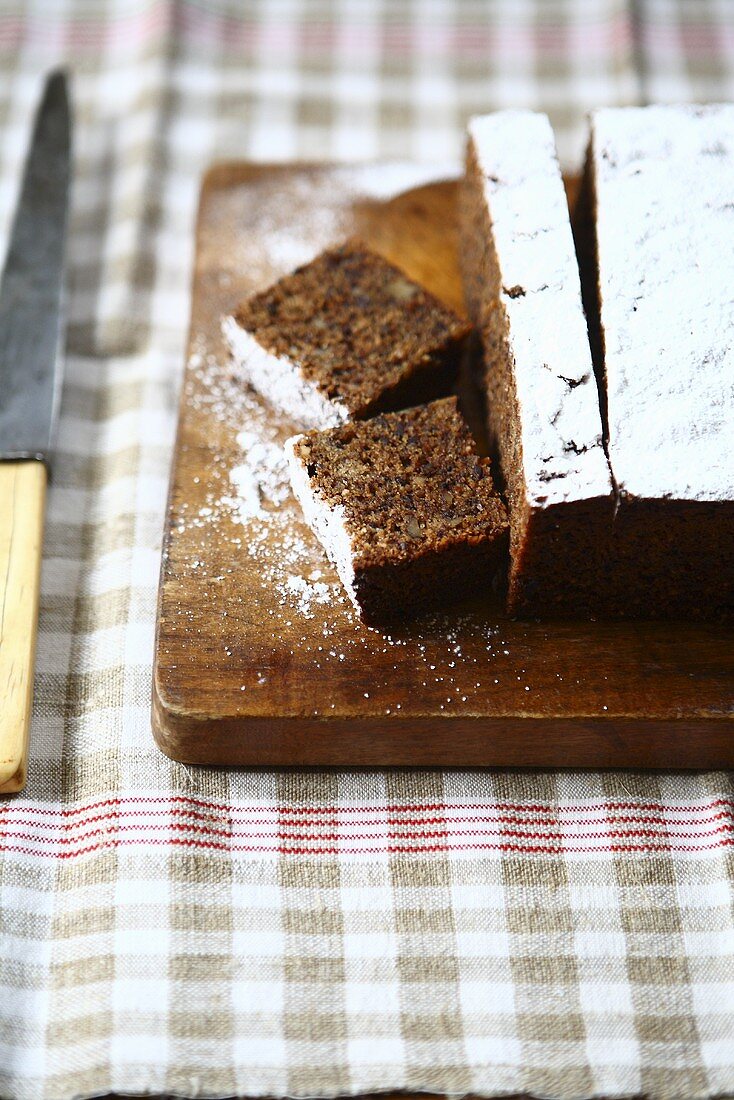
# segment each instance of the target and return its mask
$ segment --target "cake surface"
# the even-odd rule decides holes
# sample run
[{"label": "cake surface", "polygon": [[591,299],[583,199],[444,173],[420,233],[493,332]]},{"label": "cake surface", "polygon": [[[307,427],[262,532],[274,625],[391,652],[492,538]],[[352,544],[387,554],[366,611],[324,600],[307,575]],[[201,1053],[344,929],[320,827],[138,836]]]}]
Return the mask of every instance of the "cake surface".
[{"label": "cake surface", "polygon": [[592,156],[595,181],[597,249],[611,466],[620,492],[638,497],[689,500],[734,499],[734,466],[731,447],[734,436],[734,222],[734,106],[660,107],[597,111],[593,118]]},{"label": "cake surface", "polygon": [[475,118],[470,122],[466,174],[461,197],[461,247],[462,271],[470,316],[479,329],[483,341],[489,433],[500,459],[510,507],[511,545],[508,604],[509,612],[530,615],[593,614],[605,559],[614,504],[613,487],[603,444],[602,424],[567,202],[548,117],[528,111],[506,111]]},{"label": "cake surface", "polygon": [[407,407],[450,392],[469,325],[389,262],[355,240],[340,247],[329,250],[244,303],[223,324],[225,335],[244,377],[259,392],[303,427],[331,427],[352,419],[364,419],[380,411]]},{"label": "cake surface", "polygon": [[325,547],[351,599],[367,623],[391,621],[460,599],[484,585],[488,587],[506,552],[507,526],[505,507],[493,486],[489,459],[480,457],[454,397],[404,411],[379,415],[370,420],[294,437],[286,444],[293,488],[307,521]]},{"label": "cake surface", "polygon": [[613,563],[617,590],[612,612],[649,617],[729,618],[734,610],[734,306],[732,263],[734,252],[734,105],[607,109],[594,112],[585,186],[587,204],[595,214],[596,320],[600,334],[598,370],[605,395],[610,465],[620,495],[614,530]]}]

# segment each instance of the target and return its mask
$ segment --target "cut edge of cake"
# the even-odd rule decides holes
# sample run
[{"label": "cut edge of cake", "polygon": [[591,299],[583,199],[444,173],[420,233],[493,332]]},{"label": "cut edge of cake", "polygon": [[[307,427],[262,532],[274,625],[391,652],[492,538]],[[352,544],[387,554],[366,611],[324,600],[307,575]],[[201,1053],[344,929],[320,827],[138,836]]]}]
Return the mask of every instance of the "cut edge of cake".
[{"label": "cut edge of cake", "polygon": [[300,433],[291,437],[285,442],[284,447],[293,493],[301,508],[307,525],[313,530],[322,545],[327,556],[334,566],[349,598],[356,609],[360,611],[355,584],[355,572],[353,542],[346,525],[346,511],[343,505],[330,505],[311,483],[307,467],[297,454],[297,448],[307,433]]},{"label": "cut edge of cake", "polygon": [[[285,274],[222,316],[221,331],[241,378],[274,407],[304,430],[326,430],[352,420],[365,420],[384,412],[397,411],[436,400],[452,392],[472,325],[409,273],[354,235],[317,253],[312,260]],[[367,366],[356,350],[351,352],[351,362],[338,364],[332,375],[321,373],[324,347],[312,313],[306,312],[305,328],[312,324],[311,333],[301,331],[288,351],[277,342],[273,345],[264,326],[252,316],[250,306],[274,295],[306,297],[314,288],[296,288],[296,283],[311,280],[320,265],[328,268],[317,276],[319,290],[331,284],[342,291],[341,310],[357,311],[360,316],[348,320],[361,335],[376,325],[380,334],[369,354],[382,357],[382,374],[376,376],[374,361]],[[350,300],[344,293],[345,285],[350,289],[349,274],[343,277],[338,260],[344,261],[347,268],[356,260],[365,266],[367,283],[377,275],[382,297]],[[383,328],[390,309],[398,311],[397,329],[395,316],[388,336]],[[418,311],[408,304],[414,297],[422,303]],[[390,353],[399,347],[403,357],[396,360]],[[317,372],[314,376],[314,356],[318,356]],[[336,262],[337,275],[328,270]],[[427,325],[426,315],[434,322]]]},{"label": "cut edge of cake", "polygon": [[[401,621],[469,597],[477,592],[477,575],[485,577],[486,591],[505,562],[509,527],[505,505],[493,485],[488,459],[480,457],[455,397],[448,397],[424,406],[382,414],[376,419],[354,423],[354,432],[369,433],[376,428],[378,421],[396,423],[404,416],[443,415],[447,413],[463,426],[473,459],[487,467],[484,475],[488,495],[475,517],[467,514],[470,530],[455,530],[450,518],[434,541],[412,547],[410,543],[399,543],[395,551],[376,550],[373,544],[363,542],[364,515],[350,514],[350,507],[324,498],[317,484],[317,465],[309,469],[308,454],[299,453],[305,441],[331,436],[333,431],[300,433],[287,440],[284,446],[294,496],[302,509],[304,520],[319,540],[361,619],[368,625],[379,626]],[[471,484],[467,471],[457,473],[465,488]],[[395,431],[396,446],[401,446],[402,432]]]},{"label": "cut edge of cake", "polygon": [[224,315],[221,323],[223,335],[232,353],[240,376],[272,405],[306,429],[336,427],[351,418],[347,407],[336,398],[328,398],[318,384],[306,378],[293,360],[278,356],[266,350],[253,334],[241,326],[233,314]]}]

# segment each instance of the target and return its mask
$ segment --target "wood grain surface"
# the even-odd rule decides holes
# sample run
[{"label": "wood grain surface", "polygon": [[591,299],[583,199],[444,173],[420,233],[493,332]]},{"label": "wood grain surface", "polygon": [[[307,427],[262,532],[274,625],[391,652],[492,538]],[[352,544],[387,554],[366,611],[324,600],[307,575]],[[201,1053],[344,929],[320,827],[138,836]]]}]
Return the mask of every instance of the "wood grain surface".
[{"label": "wood grain surface", "polygon": [[[477,577],[478,601],[424,619],[390,636],[361,626],[344,598],[336,577],[279,478],[279,447],[294,429],[237,382],[220,338],[220,316],[239,300],[346,235],[358,234],[457,309],[464,309],[457,268],[456,185],[420,168],[256,167],[232,163],[214,168],[204,181],[198,228],[190,340],[164,538],[153,688],[153,730],[161,750],[183,762],[231,765],[383,766],[392,765],[710,768],[734,766],[734,633],[709,625],[631,623],[542,623],[510,621]],[[252,484],[258,454],[263,454],[263,479]]]},{"label": "wood grain surface", "polygon": [[47,475],[45,466],[40,461],[0,462],[0,794],[15,793],[25,788],[33,687],[45,497]]}]

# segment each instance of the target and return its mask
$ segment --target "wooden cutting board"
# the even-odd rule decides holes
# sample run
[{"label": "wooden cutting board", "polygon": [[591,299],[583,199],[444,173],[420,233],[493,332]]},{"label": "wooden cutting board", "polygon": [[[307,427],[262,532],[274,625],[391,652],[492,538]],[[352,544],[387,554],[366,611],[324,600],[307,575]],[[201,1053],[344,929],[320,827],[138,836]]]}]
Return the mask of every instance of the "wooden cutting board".
[{"label": "wooden cutting board", "polygon": [[294,429],[236,381],[219,334],[220,316],[241,299],[348,234],[358,234],[457,309],[463,309],[456,253],[455,182],[435,182],[438,173],[414,166],[386,165],[361,168],[252,166],[233,164],[214,167],[204,180],[198,225],[191,330],[164,538],[153,687],[153,731],[162,751],[182,762],[233,765],[449,765],[706,768],[734,766],[734,631],[684,624],[529,623],[509,621],[492,597],[431,616],[390,636],[361,626],[288,491],[279,448]]}]

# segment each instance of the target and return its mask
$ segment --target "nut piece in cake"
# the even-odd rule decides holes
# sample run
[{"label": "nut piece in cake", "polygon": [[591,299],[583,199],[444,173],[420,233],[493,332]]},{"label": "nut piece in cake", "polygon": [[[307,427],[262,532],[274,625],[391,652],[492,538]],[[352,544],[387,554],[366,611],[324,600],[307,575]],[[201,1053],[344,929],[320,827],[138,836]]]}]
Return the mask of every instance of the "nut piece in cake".
[{"label": "nut piece in cake", "polygon": [[489,459],[480,456],[453,397],[400,412],[379,415],[364,423],[353,422],[324,432],[314,431],[291,438],[286,445],[292,486],[307,521],[321,541],[359,613],[367,624],[388,623],[452,602],[489,587],[493,576],[505,561],[508,526],[504,504],[493,488]]},{"label": "nut piece in cake", "polygon": [[223,330],[242,377],[277,408],[305,428],[329,428],[353,419],[363,420],[379,412],[404,408],[450,393],[469,325],[389,262],[354,240],[329,250],[240,305],[233,315],[224,318]]}]

